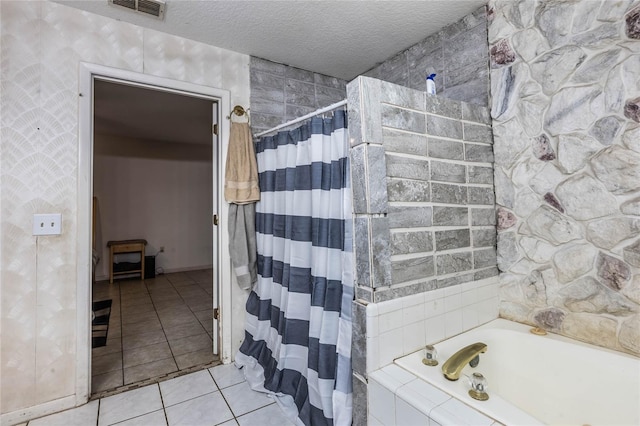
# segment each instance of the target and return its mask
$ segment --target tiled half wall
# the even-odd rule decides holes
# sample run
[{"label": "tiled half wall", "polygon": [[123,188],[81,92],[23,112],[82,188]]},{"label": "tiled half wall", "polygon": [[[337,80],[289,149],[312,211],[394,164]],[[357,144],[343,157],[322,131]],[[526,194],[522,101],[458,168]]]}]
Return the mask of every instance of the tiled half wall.
[{"label": "tiled half wall", "polygon": [[493,182],[493,164],[492,136],[487,108],[433,96],[421,92],[367,77],[359,77],[347,86],[350,123],[352,186],[353,192],[357,298],[369,302],[379,302],[497,275],[495,246],[496,242]]},{"label": "tiled half wall", "polygon": [[417,350],[426,343],[439,341],[497,317],[498,302],[497,293],[496,239],[493,179],[493,139],[488,109],[483,106],[427,95],[423,92],[367,77],[360,77],[347,85],[353,202],[356,269],[356,293],[352,355],[354,374],[354,424],[366,424],[368,408],[367,395],[367,374],[390,363],[395,358]]}]

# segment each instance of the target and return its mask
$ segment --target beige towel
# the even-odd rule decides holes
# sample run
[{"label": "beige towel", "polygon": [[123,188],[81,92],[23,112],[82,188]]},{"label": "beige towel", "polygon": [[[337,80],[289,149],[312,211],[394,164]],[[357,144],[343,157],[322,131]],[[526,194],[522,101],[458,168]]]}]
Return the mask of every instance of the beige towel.
[{"label": "beige towel", "polygon": [[226,162],[225,185],[225,200],[230,203],[241,204],[245,204],[258,201],[260,197],[256,156],[249,125],[248,123],[231,122],[229,146]]}]

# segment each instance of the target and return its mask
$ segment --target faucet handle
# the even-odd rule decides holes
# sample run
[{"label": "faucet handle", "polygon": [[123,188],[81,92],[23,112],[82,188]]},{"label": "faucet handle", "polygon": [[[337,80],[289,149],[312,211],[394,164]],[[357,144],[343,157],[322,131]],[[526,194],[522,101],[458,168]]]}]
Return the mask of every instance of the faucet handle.
[{"label": "faucet handle", "polygon": [[488,400],[489,396],[486,392],[488,385],[486,378],[480,373],[474,372],[470,378],[469,376],[469,381],[471,388],[469,391],[469,395],[473,398],[482,401]]},{"label": "faucet handle", "polygon": [[438,365],[438,361],[437,359],[438,355],[437,351],[433,345],[426,345],[424,351],[424,356],[423,361],[422,359],[423,364],[430,366],[434,366]]}]

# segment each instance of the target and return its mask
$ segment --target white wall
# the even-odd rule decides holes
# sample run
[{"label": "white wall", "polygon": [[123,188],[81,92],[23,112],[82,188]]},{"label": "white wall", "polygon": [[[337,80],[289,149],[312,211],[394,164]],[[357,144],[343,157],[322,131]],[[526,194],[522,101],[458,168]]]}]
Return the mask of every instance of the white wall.
[{"label": "white wall", "polygon": [[[3,94],[0,98],[2,153],[0,161],[2,241],[1,262],[0,410],[2,423],[73,405],[86,396],[77,394],[77,354],[76,340],[77,292],[78,134],[79,113],[78,108],[79,65],[82,61],[229,90],[232,104],[249,105],[249,60],[248,56],[84,12],[65,6],[45,1],[1,1],[0,6],[0,37],[2,41],[0,79]],[[37,237],[31,235],[33,213],[61,212],[63,219],[61,236]],[[242,303],[234,307],[242,321]]]},{"label": "white wall", "polygon": [[[108,240],[147,239],[146,256],[153,255],[164,245],[165,251],[156,257],[156,268],[162,267],[165,273],[212,266],[212,221],[211,216],[213,211],[211,146],[150,141],[136,141],[141,150],[131,151],[132,141],[96,134],[94,164],[94,196],[98,197],[99,209],[99,247],[101,258],[96,273],[96,279],[108,278],[109,250],[107,246]],[[125,149],[106,151],[103,145],[120,146]],[[121,260],[136,261],[123,255]],[[159,145],[168,146],[163,151]],[[138,255],[129,255],[136,259]]]}]

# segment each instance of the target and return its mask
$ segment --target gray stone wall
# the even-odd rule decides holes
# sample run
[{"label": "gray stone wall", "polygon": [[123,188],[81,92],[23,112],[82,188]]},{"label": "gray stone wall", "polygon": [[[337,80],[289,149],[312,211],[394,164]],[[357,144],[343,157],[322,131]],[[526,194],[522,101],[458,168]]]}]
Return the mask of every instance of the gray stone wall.
[{"label": "gray stone wall", "polygon": [[423,92],[366,77],[359,77],[347,86],[350,123],[352,183],[353,193],[356,272],[356,298],[370,302],[378,302],[497,275],[495,246],[496,240],[493,177],[492,134],[488,109],[482,106],[427,95]]},{"label": "gray stone wall", "polygon": [[496,258],[496,222],[493,185],[493,162],[491,121],[487,107],[447,99],[368,77],[359,77],[347,85],[354,222],[354,243],[356,294],[353,313],[352,358],[354,393],[354,425],[365,425],[367,417],[367,322],[366,304],[384,301],[469,282],[497,275]]},{"label": "gray stone wall", "polygon": [[538,325],[557,333],[606,347],[640,355],[640,168],[640,2],[627,0],[613,1],[544,1],[523,0],[509,2],[491,1],[489,5],[489,39],[491,47],[491,84],[495,163],[495,187],[498,210],[498,265],[502,273],[501,316],[522,322]]},{"label": "gray stone wall", "polygon": [[346,81],[336,78],[273,62],[255,57],[250,58],[250,110],[252,129],[255,133],[269,129],[295,118],[299,117],[346,98]]},{"label": "gray stone wall", "polygon": [[435,83],[438,95],[446,98],[488,106],[489,87],[489,57],[488,52],[486,7],[481,7],[473,13],[433,34],[410,48],[397,54],[386,61],[363,74],[363,75],[422,91],[426,90],[426,74],[436,73]]}]

